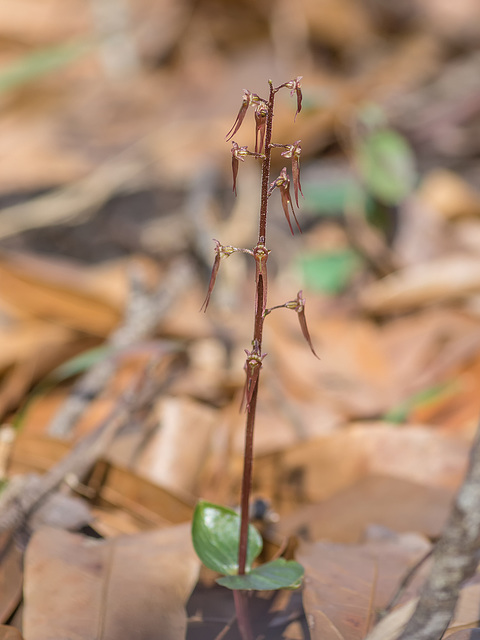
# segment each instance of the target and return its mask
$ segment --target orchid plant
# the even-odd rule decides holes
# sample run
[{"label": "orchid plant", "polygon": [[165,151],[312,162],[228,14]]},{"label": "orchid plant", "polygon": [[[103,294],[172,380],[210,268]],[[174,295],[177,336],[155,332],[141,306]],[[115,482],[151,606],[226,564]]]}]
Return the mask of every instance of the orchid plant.
[{"label": "orchid plant", "polygon": [[[207,310],[222,260],[237,252],[251,255],[255,262],[255,307],[253,337],[250,349],[245,349],[246,357],[244,369],[246,374],[243,398],[246,415],[244,466],[242,481],[240,517],[235,511],[203,501],[198,504],[194,516],[192,528],[193,543],[199,557],[205,565],[225,575],[216,582],[233,590],[295,588],[300,585],[304,570],[298,563],[280,558],[252,569],[252,565],[262,548],[262,538],[249,522],[249,506],[252,480],[254,427],[260,374],[266,354],[261,350],[265,318],[276,309],[285,308],[295,311],[299,319],[301,330],[313,354],[317,357],[306,323],[305,302],[302,291],[298,292],[296,298],[283,304],[267,308],[268,283],[267,268],[269,253],[266,242],[268,200],[277,189],[280,193],[282,207],[291,233],[295,234],[291,219],[292,214],[297,229],[301,232],[290,190],[292,180],[295,204],[299,206],[299,194],[303,195],[300,180],[301,139],[289,144],[273,143],[271,139],[276,94],[285,87],[297,98],[296,118],[302,107],[301,76],[275,87],[270,80],[268,101],[246,89],[236,119],[225,140],[231,141],[233,192],[237,193],[239,163],[251,158],[261,162],[262,170],[258,241],[253,249],[240,248],[215,241],[215,257],[207,293],[202,309]],[[249,108],[253,108],[255,119],[255,150],[251,151],[233,140],[243,123]],[[285,166],[272,182],[270,175],[272,149],[283,149],[281,156],[291,160],[291,179]],[[237,593],[236,603],[240,627],[243,607]],[[248,633],[244,628],[243,637],[248,638]]]}]

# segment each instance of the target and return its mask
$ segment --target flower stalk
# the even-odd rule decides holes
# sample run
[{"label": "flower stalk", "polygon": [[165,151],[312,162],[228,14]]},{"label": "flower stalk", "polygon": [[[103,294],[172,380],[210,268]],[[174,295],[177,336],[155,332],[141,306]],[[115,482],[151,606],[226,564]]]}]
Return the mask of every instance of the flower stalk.
[{"label": "flower stalk", "polygon": [[[270,197],[277,188],[280,192],[282,207],[291,232],[295,234],[290,218],[291,213],[298,229],[301,233],[290,192],[290,179],[285,166],[275,180],[271,181],[271,154],[274,147],[283,149],[282,156],[291,160],[295,202],[298,208],[299,192],[303,195],[300,183],[300,173],[299,160],[301,151],[300,140],[292,144],[272,143],[272,132],[276,92],[283,88],[290,89],[291,95],[295,95],[297,101],[296,118],[302,107],[301,76],[275,87],[270,79],[268,101],[245,89],[242,104],[232,127],[225,138],[231,142],[233,189],[236,196],[239,163],[250,157],[262,162],[262,169],[258,235],[257,243],[252,250],[223,245],[216,239],[216,254],[206,298],[202,306],[203,311],[208,306],[222,259],[229,257],[234,251],[250,254],[255,259],[255,295],[253,337],[250,349],[245,349],[246,359],[244,368],[246,376],[243,399],[246,415],[244,459],[240,506],[241,511],[238,556],[238,574],[242,576],[246,573],[249,525],[249,506],[252,482],[254,429],[260,374],[266,354],[262,352],[264,320],[276,308],[287,308],[297,312],[302,333],[313,353],[317,358],[308,330],[305,317],[305,300],[301,291],[297,295],[296,299],[275,307],[267,308],[268,288],[267,266],[269,251],[266,245],[268,204]],[[241,146],[232,139],[241,127],[249,107],[253,107],[255,114],[255,152],[249,151],[247,146]]]}]

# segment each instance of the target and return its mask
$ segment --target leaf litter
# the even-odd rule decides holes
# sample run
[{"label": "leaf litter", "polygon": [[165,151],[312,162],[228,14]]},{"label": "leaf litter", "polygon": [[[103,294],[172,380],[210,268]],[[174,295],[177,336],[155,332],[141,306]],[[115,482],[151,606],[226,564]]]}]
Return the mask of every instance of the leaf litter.
[{"label": "leaf litter", "polygon": [[[287,238],[272,215],[272,278],[268,304],[281,307],[292,284],[302,302],[301,333],[294,315],[274,309],[266,320],[265,358],[255,448],[254,494],[269,505],[260,521],[267,561],[284,549],[304,565],[303,610],[298,594],[251,597],[255,628],[267,638],[393,638],[410,614],[424,568],[375,631],[376,611],[386,606],[403,576],[438,537],[462,479],[478,415],[478,378],[480,371],[479,262],[478,98],[478,56],[473,45],[479,24],[476,3],[458,2],[448,10],[437,0],[411,0],[409,10],[379,3],[323,2],[275,3],[268,16],[246,0],[220,12],[213,1],[199,3],[143,0],[117,18],[124,23],[123,44],[143,73],[122,70],[118,79],[106,62],[106,41],[72,60],[69,42],[97,39],[99,25],[77,1],[39,3],[23,0],[2,18],[4,78],[16,72],[16,86],[3,87],[0,153],[7,159],[1,178],[0,333],[0,413],[19,430],[14,443],[5,438],[0,495],[0,637],[31,640],[69,634],[79,638],[141,635],[173,638],[238,637],[230,600],[222,598],[208,571],[200,572],[186,533],[197,498],[237,507],[241,475],[243,350],[248,344],[248,269],[239,251],[219,272],[214,292],[207,286],[212,260],[211,237],[248,247],[254,232],[251,178],[247,170],[234,184],[239,199],[232,209],[229,152],[223,135],[233,121],[244,84],[259,92],[273,72],[302,73],[303,103],[295,134],[302,151],[302,185],[298,174],[292,195],[271,204],[278,213],[300,203],[303,237]],[[474,637],[478,629],[478,586],[474,580],[463,589],[457,613],[444,637]],[[53,380],[50,373],[79,354],[106,345],[92,378]],[[262,151],[262,113],[257,116],[256,148]],[[279,110],[279,136],[293,125]],[[197,313],[208,291],[208,314]],[[22,614],[13,617],[23,586]],[[55,68],[46,69],[49,52],[55,53]]]}]

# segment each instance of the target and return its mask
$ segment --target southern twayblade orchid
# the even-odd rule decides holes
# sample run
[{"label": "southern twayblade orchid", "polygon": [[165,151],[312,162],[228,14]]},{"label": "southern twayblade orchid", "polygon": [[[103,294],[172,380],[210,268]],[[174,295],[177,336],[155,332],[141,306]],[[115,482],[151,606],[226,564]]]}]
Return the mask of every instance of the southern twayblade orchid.
[{"label": "southern twayblade orchid", "polygon": [[[249,107],[253,107],[255,116],[255,152],[250,152],[246,146],[241,146],[233,140],[231,151],[232,158],[233,190],[236,194],[239,165],[248,155],[262,159],[262,169],[258,235],[258,241],[252,250],[222,245],[216,240],[215,257],[206,298],[202,306],[206,311],[214,287],[221,260],[235,252],[247,253],[255,259],[255,308],[252,347],[246,350],[245,372],[246,376],[243,400],[246,407],[244,466],[242,479],[240,529],[238,548],[238,578],[242,578],[250,571],[248,562],[249,536],[249,501],[252,483],[253,453],[253,441],[260,371],[266,354],[261,351],[265,318],[275,307],[267,309],[267,265],[269,253],[266,242],[268,205],[269,197],[276,187],[280,190],[283,210],[292,234],[291,213],[300,232],[301,228],[296,217],[290,191],[290,179],[285,166],[275,180],[271,183],[271,156],[273,147],[281,147],[283,157],[291,159],[295,202],[298,207],[298,193],[302,194],[299,161],[301,150],[299,139],[293,144],[272,144],[273,119],[276,93],[284,87],[297,97],[296,117],[302,108],[301,75],[292,80],[277,87],[269,80],[269,96],[266,100],[249,91],[244,91],[242,103],[234,123],[226,137],[228,141],[232,141],[243,122]],[[300,290],[295,299],[280,306],[297,311],[303,336],[316,357],[305,319],[305,301]],[[237,615],[244,618],[242,601],[237,597],[236,602]],[[244,639],[251,635],[241,632]],[[287,587],[293,586],[294,582],[288,582]],[[237,547],[233,547],[233,554],[237,553]]]},{"label": "southern twayblade orchid", "polygon": [[270,184],[268,195],[270,196],[275,188],[279,188],[281,195],[283,209],[292,235],[294,235],[293,228],[290,219],[290,208],[294,217],[298,230],[302,233],[301,229],[295,214],[290,194],[290,179],[287,173],[286,167],[284,167],[281,172],[278,178]]}]

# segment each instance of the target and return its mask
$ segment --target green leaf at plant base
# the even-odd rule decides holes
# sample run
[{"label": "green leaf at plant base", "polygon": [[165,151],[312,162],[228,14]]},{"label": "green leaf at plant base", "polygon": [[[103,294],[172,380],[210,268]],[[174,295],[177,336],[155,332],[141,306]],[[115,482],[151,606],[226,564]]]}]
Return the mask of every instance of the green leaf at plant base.
[{"label": "green leaf at plant base", "polygon": [[406,139],[398,133],[390,129],[384,128],[375,130],[367,135],[358,142],[354,151],[356,164],[367,189],[381,202],[388,205],[395,205],[410,194],[414,187],[416,180],[416,166],[413,152]]},{"label": "green leaf at plant base", "polygon": [[301,584],[304,572],[303,566],[294,561],[288,561],[282,558],[280,558],[262,565],[256,568],[244,575],[230,575],[217,579],[217,583],[227,588],[241,590],[263,590],[294,589],[298,588]]},{"label": "green leaf at plant base", "polygon": [[[198,556],[206,567],[223,574],[230,575],[238,573],[238,557],[240,522],[240,516],[234,511],[225,507],[204,501],[200,501],[197,505],[194,513],[192,525],[192,537],[193,545]],[[246,570],[249,571],[254,560],[261,552],[263,544],[261,536],[251,524],[249,530]]]}]

